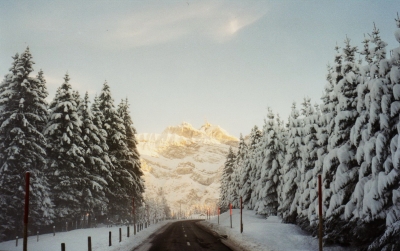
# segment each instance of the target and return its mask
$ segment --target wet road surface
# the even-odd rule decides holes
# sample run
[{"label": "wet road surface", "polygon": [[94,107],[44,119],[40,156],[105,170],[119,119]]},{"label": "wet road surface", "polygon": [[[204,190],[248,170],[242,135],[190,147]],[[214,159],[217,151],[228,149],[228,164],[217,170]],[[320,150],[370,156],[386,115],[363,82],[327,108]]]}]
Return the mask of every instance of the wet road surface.
[{"label": "wet road surface", "polygon": [[[145,249],[151,251],[201,251],[205,250],[226,251],[231,251],[231,249],[226,246],[221,242],[219,238],[204,230],[195,223],[200,220],[190,220],[186,221],[181,221],[175,222],[168,226],[163,232],[158,234],[152,238],[149,243],[151,247]],[[139,247],[138,249],[133,249],[138,251],[142,251],[143,249]]]}]

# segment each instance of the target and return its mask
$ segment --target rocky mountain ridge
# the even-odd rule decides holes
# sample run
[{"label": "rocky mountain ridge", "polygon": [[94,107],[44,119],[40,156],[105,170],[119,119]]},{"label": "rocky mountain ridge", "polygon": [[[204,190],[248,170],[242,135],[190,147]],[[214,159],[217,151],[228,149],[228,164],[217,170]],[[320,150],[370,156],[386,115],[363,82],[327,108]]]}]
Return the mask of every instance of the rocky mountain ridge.
[{"label": "rocky mountain ridge", "polygon": [[199,130],[185,122],[179,125],[167,127],[161,134],[149,133],[136,134],[138,142],[138,149],[141,156],[142,166],[146,188],[146,196],[155,198],[161,188],[173,212],[181,210],[188,213],[200,208],[215,207],[218,200],[219,194],[220,179],[223,166],[230,146],[236,151],[238,143],[238,139],[228,134],[225,130],[218,126],[205,123]]}]

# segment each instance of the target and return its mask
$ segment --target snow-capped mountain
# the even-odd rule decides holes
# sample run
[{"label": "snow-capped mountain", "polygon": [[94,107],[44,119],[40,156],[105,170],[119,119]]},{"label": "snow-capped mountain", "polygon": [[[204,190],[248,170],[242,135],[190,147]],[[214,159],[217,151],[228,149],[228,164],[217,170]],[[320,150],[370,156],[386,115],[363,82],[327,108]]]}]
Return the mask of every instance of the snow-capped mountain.
[{"label": "snow-capped mountain", "polygon": [[145,133],[136,135],[138,142],[138,149],[140,153],[144,175],[146,190],[146,195],[154,198],[161,187],[171,208],[176,214],[181,207],[183,212],[188,212],[196,208],[215,207],[219,197],[219,193],[220,179],[223,167],[230,146],[236,151],[238,143],[238,139],[228,134],[225,130],[220,127],[206,123],[199,129],[196,129],[191,125],[185,122],[180,125],[167,127],[161,134]]}]

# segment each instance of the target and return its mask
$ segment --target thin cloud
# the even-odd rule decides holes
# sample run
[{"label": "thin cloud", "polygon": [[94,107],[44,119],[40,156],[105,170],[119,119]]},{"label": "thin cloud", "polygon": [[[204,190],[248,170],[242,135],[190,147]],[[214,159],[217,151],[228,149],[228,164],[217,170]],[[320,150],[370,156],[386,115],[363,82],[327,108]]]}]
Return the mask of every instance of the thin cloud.
[{"label": "thin cloud", "polygon": [[266,14],[266,10],[261,8],[254,7],[230,6],[227,4],[218,4],[214,2],[212,3],[196,3],[185,5],[181,4],[173,7],[153,9],[148,9],[139,13],[132,12],[129,16],[123,17],[121,21],[117,22],[116,27],[113,31],[104,36],[100,42],[107,46],[130,47],[135,47],[146,46],[164,43],[177,40],[189,36],[196,36],[217,42],[224,42],[229,40],[242,29],[256,21]]}]

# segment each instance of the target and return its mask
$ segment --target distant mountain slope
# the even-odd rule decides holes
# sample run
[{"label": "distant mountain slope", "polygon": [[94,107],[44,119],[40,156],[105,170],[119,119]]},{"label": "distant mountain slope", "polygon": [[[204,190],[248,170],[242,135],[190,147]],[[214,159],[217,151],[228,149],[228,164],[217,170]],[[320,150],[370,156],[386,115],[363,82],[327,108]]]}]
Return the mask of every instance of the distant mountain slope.
[{"label": "distant mountain slope", "polygon": [[147,196],[155,197],[157,192],[161,187],[166,195],[167,200],[172,210],[176,213],[182,206],[182,211],[194,210],[195,207],[200,208],[215,208],[218,200],[219,194],[220,179],[224,162],[230,146],[236,151],[238,143],[238,139],[228,134],[225,130],[218,126],[207,123],[197,130],[187,123],[182,123],[181,125],[168,127],[160,134],[149,133],[137,134],[138,148],[141,155],[142,167],[144,175]]}]

